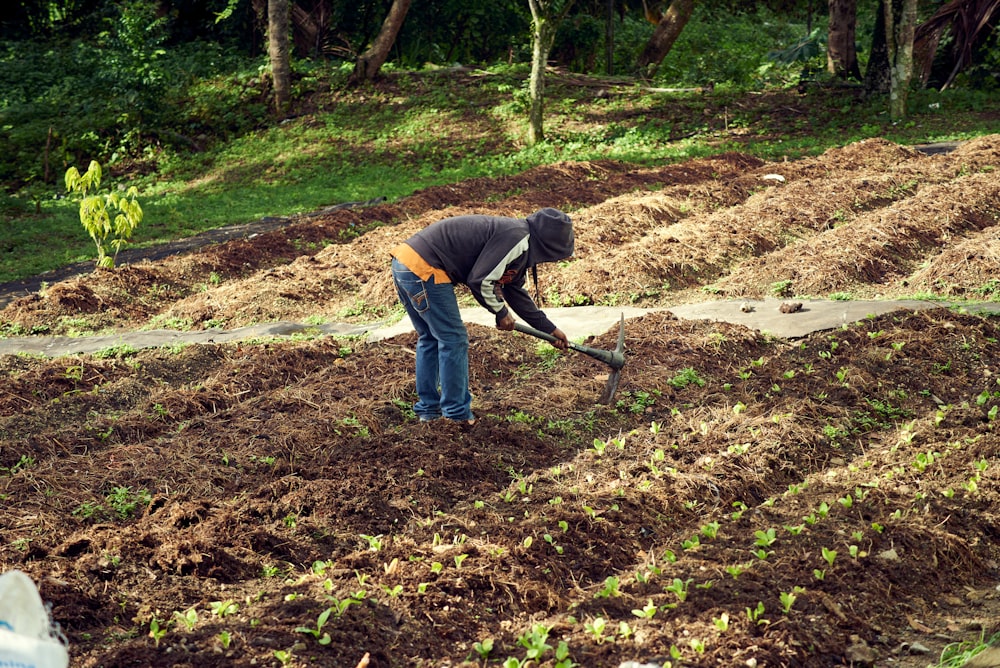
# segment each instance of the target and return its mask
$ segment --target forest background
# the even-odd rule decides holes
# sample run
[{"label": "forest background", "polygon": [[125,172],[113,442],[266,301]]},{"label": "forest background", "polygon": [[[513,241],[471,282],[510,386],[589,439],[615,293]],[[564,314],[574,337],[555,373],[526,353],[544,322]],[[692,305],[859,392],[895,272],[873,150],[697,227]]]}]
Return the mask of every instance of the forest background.
[{"label": "forest background", "polygon": [[[636,163],[677,160],[736,149],[765,157],[796,158],[865,137],[882,136],[904,143],[950,140],[995,131],[1000,53],[995,32],[1000,3],[990,0],[919,1],[792,0],[648,3],[644,0],[501,0],[485,3],[456,0],[332,2],[328,0],[18,0],[0,8],[0,280],[14,280],[91,258],[94,251],[62,182],[66,169],[96,160],[105,166],[107,189],[138,188],[146,215],[133,240],[141,247],[226,225],[301,213],[344,202],[399,198],[424,187],[476,177],[508,174],[555,161],[614,158]],[[542,108],[534,82],[540,32],[545,78],[545,132],[532,133],[531,119]],[[494,119],[499,135],[462,137],[462,119],[486,115]],[[911,44],[912,72],[901,91],[892,90],[896,59]],[[886,28],[885,19],[903,23],[912,11],[910,34]],[[275,83],[281,58],[287,63],[287,91]],[[284,55],[274,53],[276,33],[288,41]],[[902,93],[903,114],[891,113],[890,103]],[[599,120],[610,111],[628,108],[610,123]],[[795,98],[795,114],[780,113],[791,95]],[[282,8],[285,30],[273,29]],[[392,93],[378,86],[392,79]]]}]

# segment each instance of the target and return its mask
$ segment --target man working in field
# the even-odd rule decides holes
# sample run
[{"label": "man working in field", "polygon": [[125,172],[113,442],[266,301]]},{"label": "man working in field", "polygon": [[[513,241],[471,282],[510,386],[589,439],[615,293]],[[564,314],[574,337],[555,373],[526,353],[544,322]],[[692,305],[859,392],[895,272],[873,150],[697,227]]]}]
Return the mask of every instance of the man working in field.
[{"label": "man working in field", "polygon": [[554,347],[565,350],[569,339],[539,309],[524,286],[528,270],[535,271],[538,264],[566,259],[574,253],[573,224],[567,214],[552,208],[543,208],[524,219],[479,215],[469,215],[447,218],[431,224],[392,250],[392,273],[398,295],[418,335],[416,350],[416,389],[418,397],[413,409],[422,422],[442,417],[468,425],[474,424],[469,387],[468,334],[461,317],[454,289],[456,283],[467,285],[477,302],[495,315],[497,329],[511,331],[516,323],[510,309],[531,326],[555,337]]}]

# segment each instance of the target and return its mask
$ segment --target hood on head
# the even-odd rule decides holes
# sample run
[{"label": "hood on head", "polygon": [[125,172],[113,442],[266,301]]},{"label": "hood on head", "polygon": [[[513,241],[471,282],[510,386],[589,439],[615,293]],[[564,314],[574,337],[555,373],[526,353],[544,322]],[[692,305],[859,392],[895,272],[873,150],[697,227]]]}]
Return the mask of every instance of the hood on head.
[{"label": "hood on head", "polygon": [[566,213],[553,208],[543,208],[528,216],[526,220],[529,227],[529,266],[534,266],[541,263],[558,261],[571,257],[574,251],[574,234],[571,219]]}]

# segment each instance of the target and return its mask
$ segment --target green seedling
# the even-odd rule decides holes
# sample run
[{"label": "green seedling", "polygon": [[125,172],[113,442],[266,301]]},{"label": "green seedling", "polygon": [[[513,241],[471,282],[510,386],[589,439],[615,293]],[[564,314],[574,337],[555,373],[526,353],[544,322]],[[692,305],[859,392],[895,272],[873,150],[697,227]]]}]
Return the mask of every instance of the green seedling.
[{"label": "green seedling", "polygon": [[830,567],[832,567],[837,556],[837,551],[822,547],[821,549],[823,558],[824,558]]},{"label": "green seedling", "polygon": [[521,635],[518,639],[519,643],[526,648],[526,659],[531,660],[540,661],[542,656],[553,647],[546,642],[551,628],[541,624],[535,624],[530,630]]},{"label": "green seedling", "polygon": [[167,632],[167,625],[161,627],[159,622],[156,618],[152,618],[149,623],[150,630],[149,630],[148,636],[153,639],[155,647],[159,647],[160,642]]},{"label": "green seedling", "polygon": [[371,551],[376,552],[380,551],[382,547],[382,543],[381,536],[374,536],[362,534],[359,536],[368,543],[369,549]]},{"label": "green seedling", "polygon": [[848,493],[846,496],[838,499],[838,503],[839,503],[846,509],[850,509],[853,505],[853,501],[854,501],[853,497]]},{"label": "green seedling", "polygon": [[619,578],[612,576],[606,578],[603,589],[595,593],[594,598],[609,598],[621,596],[619,589]]},{"label": "green seedling", "polygon": [[693,579],[683,580],[679,578],[674,578],[671,584],[665,587],[665,591],[673,593],[680,602],[684,602],[688,595],[688,588]]},{"label": "green seedling", "polygon": [[729,627],[729,616],[727,612],[723,612],[719,618],[713,618],[713,622],[717,629],[722,633],[726,632]]},{"label": "green seedling", "polygon": [[792,592],[781,592],[779,596],[783,613],[787,615],[797,599],[797,594],[802,593],[803,589],[799,587],[795,587]]},{"label": "green seedling", "polygon": [[288,665],[292,659],[292,655],[290,651],[284,650],[274,650],[273,655],[278,662],[283,666]]},{"label": "green seedling", "polygon": [[685,539],[682,543],[682,548],[686,551],[696,549],[700,544],[700,537],[696,534],[689,539]]},{"label": "green seedling", "polygon": [[462,567],[462,563],[467,559],[469,555],[465,553],[454,556],[454,560],[456,568],[460,569]]},{"label": "green seedling", "polygon": [[231,614],[236,613],[239,609],[239,605],[230,599],[225,601],[210,602],[210,608],[213,614],[221,619]]},{"label": "green seedling", "polygon": [[711,522],[707,524],[702,526],[700,530],[702,536],[708,539],[712,539],[716,538],[720,526],[720,522]]},{"label": "green seedling", "polygon": [[482,661],[486,662],[494,646],[494,638],[487,638],[485,639],[474,643],[473,648]]},{"label": "green seedling", "polygon": [[756,608],[746,608],[746,613],[749,620],[753,623],[759,625],[768,623],[767,620],[762,619],[765,609],[763,602],[758,602]]},{"label": "green seedling", "polygon": [[814,569],[813,572],[814,578],[818,580],[825,580],[825,570],[819,569]]},{"label": "green seedling", "polygon": [[230,648],[232,640],[232,636],[229,631],[223,630],[216,637],[224,651]]},{"label": "green seedling", "polygon": [[553,547],[558,554],[563,554],[564,548],[555,544],[554,538],[549,534],[544,534],[543,539]]},{"label": "green seedling", "polygon": [[752,552],[752,554],[762,561],[765,561],[771,553],[762,548],[758,548],[758,549]]},{"label": "green seedling", "polygon": [[652,619],[658,610],[658,608],[652,601],[652,599],[648,599],[647,604],[640,609],[631,609],[632,614],[639,618]]},{"label": "green seedling", "polygon": [[599,615],[590,621],[585,623],[585,630],[591,634],[597,644],[602,644],[607,639],[604,634],[607,624],[607,620]]},{"label": "green seedling", "polygon": [[329,634],[323,631],[323,628],[326,624],[335,608],[330,607],[320,613],[316,621],[315,627],[300,626],[295,628],[295,632],[305,633],[313,636],[320,645],[328,645],[332,640]]},{"label": "green seedling", "polygon": [[765,530],[757,530],[754,534],[756,539],[755,544],[761,547],[769,547],[777,540],[776,535],[776,530],[773,528],[769,528]]},{"label": "green seedling", "polygon": [[188,631],[191,631],[198,622],[198,612],[192,607],[184,612],[174,611],[173,618],[184,625]]}]

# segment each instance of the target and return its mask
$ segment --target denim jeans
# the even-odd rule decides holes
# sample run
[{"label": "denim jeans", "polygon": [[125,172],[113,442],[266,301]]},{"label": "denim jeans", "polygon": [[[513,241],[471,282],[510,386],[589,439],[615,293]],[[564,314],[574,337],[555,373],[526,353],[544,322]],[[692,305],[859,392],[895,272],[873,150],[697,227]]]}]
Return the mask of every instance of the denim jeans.
[{"label": "denim jeans", "polygon": [[472,419],[469,385],[468,334],[460,313],[453,284],[435,284],[433,277],[425,282],[394,258],[392,262],[392,274],[398,295],[418,335],[416,350],[416,388],[418,400],[414,405],[414,411],[423,421],[443,417],[458,421]]}]

